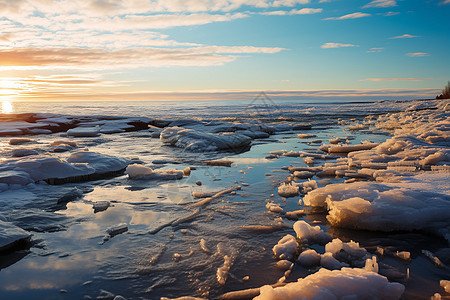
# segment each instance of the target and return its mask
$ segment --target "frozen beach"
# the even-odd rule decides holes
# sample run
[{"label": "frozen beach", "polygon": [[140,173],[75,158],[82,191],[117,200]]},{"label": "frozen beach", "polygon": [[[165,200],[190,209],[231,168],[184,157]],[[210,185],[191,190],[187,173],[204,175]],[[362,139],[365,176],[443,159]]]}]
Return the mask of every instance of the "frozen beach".
[{"label": "frozen beach", "polygon": [[207,299],[428,299],[450,298],[450,100],[427,100],[348,103],[247,103],[243,101],[191,102],[167,102],[49,103],[14,103],[14,112],[0,115],[0,299],[173,299],[186,296]]}]

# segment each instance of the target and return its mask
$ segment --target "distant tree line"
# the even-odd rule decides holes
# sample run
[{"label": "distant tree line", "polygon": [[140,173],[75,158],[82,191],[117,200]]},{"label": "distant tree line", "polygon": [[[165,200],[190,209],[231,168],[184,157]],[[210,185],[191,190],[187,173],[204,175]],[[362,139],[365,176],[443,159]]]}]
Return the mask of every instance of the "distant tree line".
[{"label": "distant tree line", "polygon": [[448,81],[447,85],[445,87],[442,91],[442,94],[436,97],[436,99],[450,99],[450,81]]}]

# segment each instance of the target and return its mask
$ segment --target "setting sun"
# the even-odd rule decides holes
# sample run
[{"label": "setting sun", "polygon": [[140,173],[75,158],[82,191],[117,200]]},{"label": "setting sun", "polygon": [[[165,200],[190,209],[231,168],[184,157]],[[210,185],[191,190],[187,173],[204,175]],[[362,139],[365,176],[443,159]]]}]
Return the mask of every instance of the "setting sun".
[{"label": "setting sun", "polygon": [[11,102],[9,101],[2,101],[2,108],[1,112],[4,113],[12,113],[13,111],[13,107]]}]

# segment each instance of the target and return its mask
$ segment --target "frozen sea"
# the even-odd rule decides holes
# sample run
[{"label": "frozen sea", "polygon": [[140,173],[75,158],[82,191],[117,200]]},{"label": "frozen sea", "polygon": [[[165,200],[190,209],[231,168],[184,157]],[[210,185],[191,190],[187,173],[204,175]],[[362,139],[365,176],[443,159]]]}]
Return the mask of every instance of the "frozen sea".
[{"label": "frozen sea", "polygon": [[[412,104],[407,101],[360,102],[279,102],[261,98],[249,101],[87,102],[12,102],[12,114],[41,113],[47,117],[76,116],[88,125],[92,119],[113,116],[132,118],[145,117],[175,124],[201,132],[211,132],[211,128],[224,128],[246,124],[275,128],[267,135],[252,139],[250,147],[219,151],[197,151],[165,145],[150,131],[142,128],[88,137],[67,137],[63,131],[53,133],[21,136],[35,140],[21,145],[10,145],[11,136],[0,136],[0,162],[10,159],[17,147],[32,149],[40,156],[50,151],[49,143],[59,140],[75,141],[79,147],[63,152],[51,152],[53,156],[65,159],[72,153],[87,148],[93,152],[124,158],[155,170],[192,168],[190,174],[178,180],[135,180],[123,173],[91,180],[53,185],[42,183],[12,187],[0,193],[0,217],[32,234],[31,242],[27,247],[0,256],[0,299],[95,299],[104,290],[127,299],[154,299],[193,296],[215,299],[228,292],[274,284],[285,272],[276,267],[272,247],[286,234],[295,234],[292,229],[294,222],[283,215],[267,211],[268,198],[289,212],[304,208],[298,204],[303,195],[285,198],[278,195],[278,187],[290,174],[286,167],[291,165],[308,167],[299,157],[281,156],[275,159],[268,157],[271,151],[305,151],[317,154],[319,146],[336,137],[345,137],[352,145],[368,140],[374,143],[384,142],[392,133],[366,128],[349,132],[341,124],[362,121],[367,117],[402,111]],[[326,211],[318,209],[305,209],[306,213],[298,219],[319,226],[332,237],[346,242],[354,240],[374,254],[379,246],[393,252],[409,251],[412,259],[406,260],[385,256],[382,263],[392,268],[390,279],[406,285],[404,299],[427,299],[440,290],[439,280],[450,279],[449,268],[439,268],[423,254],[422,249],[449,258],[448,240],[428,232],[412,231],[372,232],[331,227],[326,217]],[[200,210],[192,206],[192,192],[217,192],[236,185],[242,186],[240,190],[222,195]],[[287,278],[288,283],[317,271],[296,264]],[[218,281],[218,268],[224,267],[224,256],[230,257],[230,267],[225,283]],[[345,178],[315,178],[319,187],[342,182]],[[127,231],[105,237],[108,228],[126,223]],[[208,160],[231,160],[231,166],[215,166],[204,164]],[[280,224],[275,230],[252,230],[252,225]],[[92,204],[107,200],[110,204],[105,210],[95,211]],[[315,137],[299,139],[297,134],[311,134]],[[316,252],[323,252],[324,246],[314,245]],[[172,222],[187,217],[183,222]]]}]

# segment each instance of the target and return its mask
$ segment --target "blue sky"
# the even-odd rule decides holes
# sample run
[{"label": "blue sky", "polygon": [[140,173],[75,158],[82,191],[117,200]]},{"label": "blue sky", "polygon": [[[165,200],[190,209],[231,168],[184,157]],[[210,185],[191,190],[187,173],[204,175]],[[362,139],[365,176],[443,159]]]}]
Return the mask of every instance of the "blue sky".
[{"label": "blue sky", "polygon": [[378,0],[372,1],[334,0],[104,0],[0,0],[0,100],[153,100],[194,98],[203,93],[202,99],[244,99],[253,92],[266,91],[277,97],[288,96],[292,99],[314,97],[335,97],[339,96],[363,98],[422,98],[435,96],[450,78],[450,61],[448,53],[450,46],[450,0]]}]

